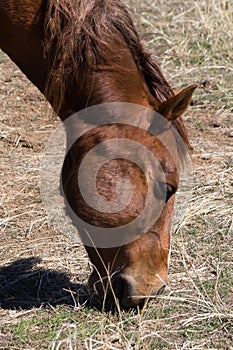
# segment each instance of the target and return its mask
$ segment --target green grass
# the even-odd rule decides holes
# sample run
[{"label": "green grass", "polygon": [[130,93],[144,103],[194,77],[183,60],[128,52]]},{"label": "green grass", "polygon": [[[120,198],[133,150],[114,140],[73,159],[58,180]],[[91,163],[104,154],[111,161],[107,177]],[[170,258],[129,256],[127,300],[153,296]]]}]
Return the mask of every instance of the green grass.
[{"label": "green grass", "polygon": [[207,128],[201,121],[197,120],[194,122],[195,127],[199,130],[201,131],[205,131]]},{"label": "green grass", "polygon": [[[86,323],[86,317],[88,320],[89,310],[82,310],[82,317],[80,322],[77,320],[79,319],[77,311],[71,308],[63,306],[59,306],[54,308],[45,308],[39,311],[37,309],[28,319],[21,319],[12,329],[12,333],[13,343],[15,347],[23,348],[23,346],[33,344],[36,337],[37,346],[41,349],[50,349],[53,341],[58,342],[70,336],[72,338],[70,331],[76,334],[73,340],[81,342],[92,335],[96,331],[99,329],[99,321],[88,323]],[[96,313],[97,319],[102,317]]]}]

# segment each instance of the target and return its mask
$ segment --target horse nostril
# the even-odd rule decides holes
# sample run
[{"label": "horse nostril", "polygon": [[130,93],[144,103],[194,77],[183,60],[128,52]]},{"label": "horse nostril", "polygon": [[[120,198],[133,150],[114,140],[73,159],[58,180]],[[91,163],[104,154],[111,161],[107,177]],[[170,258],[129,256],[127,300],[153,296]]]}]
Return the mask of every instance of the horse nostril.
[{"label": "horse nostril", "polygon": [[118,276],[112,283],[112,287],[116,298],[120,300],[118,301],[121,301],[124,295],[125,291],[125,280],[120,276]]},{"label": "horse nostril", "polygon": [[144,303],[144,298],[139,298],[134,295],[135,294],[133,286],[133,284],[125,278],[121,276],[119,276],[113,281],[112,285],[114,292],[115,296],[119,301],[120,305],[124,308],[133,308],[137,306],[141,307]]}]

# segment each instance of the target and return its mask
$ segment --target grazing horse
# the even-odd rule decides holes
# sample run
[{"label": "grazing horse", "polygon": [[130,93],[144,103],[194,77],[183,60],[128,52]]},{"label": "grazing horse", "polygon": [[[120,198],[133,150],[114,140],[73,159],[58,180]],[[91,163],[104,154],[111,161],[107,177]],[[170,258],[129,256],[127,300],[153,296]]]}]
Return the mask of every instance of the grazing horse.
[{"label": "grazing horse", "polygon": [[[178,132],[185,144],[189,145],[187,134],[181,116],[189,105],[195,84],[175,94],[151,57],[143,48],[126,7],[118,0],[0,0],[0,47],[18,66],[27,77],[45,96],[55,111],[64,122],[73,114],[88,107],[106,103],[127,103],[139,105],[162,115]],[[155,153],[164,174],[163,184],[166,194],[162,211],[152,227],[127,243],[112,247],[84,246],[95,269],[89,278],[89,286],[110,300],[115,296],[123,307],[133,307],[143,304],[145,297],[162,289],[168,280],[168,272],[170,241],[170,228],[176,191],[178,186],[179,176],[177,166],[171,154],[161,142],[148,132],[122,124],[95,126],[76,142],[70,149],[65,159],[62,174],[63,191],[67,202],[75,214],[94,226],[106,229],[127,224],[142,210],[145,200],[147,185],[141,169],[126,159],[114,159],[103,166],[97,174],[96,181],[99,195],[111,201],[116,193],[116,184],[122,176],[128,178],[134,186],[135,192],[127,206],[117,213],[101,213],[89,206],[80,194],[76,181],[80,163],[86,153],[97,144],[114,137],[131,139],[141,143]],[[177,148],[176,152],[181,160],[182,156]],[[91,174],[87,174],[86,182],[90,180]],[[136,114],[135,119],[144,117]]]}]

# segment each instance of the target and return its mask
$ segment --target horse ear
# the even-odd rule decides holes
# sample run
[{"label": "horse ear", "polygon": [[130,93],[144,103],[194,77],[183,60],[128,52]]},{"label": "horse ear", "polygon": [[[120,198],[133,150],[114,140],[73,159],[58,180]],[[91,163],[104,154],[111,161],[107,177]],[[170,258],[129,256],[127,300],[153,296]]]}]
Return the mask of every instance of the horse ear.
[{"label": "horse ear", "polygon": [[177,93],[177,94],[166,101],[161,103],[158,108],[157,112],[170,121],[174,120],[181,116],[183,114],[190,104],[192,100],[192,95],[197,86],[198,85],[194,84]]}]

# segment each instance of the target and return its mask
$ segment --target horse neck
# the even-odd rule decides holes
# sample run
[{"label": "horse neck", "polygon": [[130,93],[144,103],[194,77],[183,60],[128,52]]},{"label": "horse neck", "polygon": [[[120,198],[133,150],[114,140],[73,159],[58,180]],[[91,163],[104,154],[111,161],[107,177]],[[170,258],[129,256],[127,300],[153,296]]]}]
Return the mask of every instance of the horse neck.
[{"label": "horse neck", "polygon": [[[121,35],[113,31],[111,36],[109,36],[107,44],[102,49],[108,51],[104,53],[105,59],[97,58],[95,64],[89,64],[89,68],[83,67],[76,77],[67,83],[64,87],[64,97],[59,114],[62,120],[82,109],[90,106],[106,102],[127,102],[144,105],[149,107],[154,103],[153,99],[149,92],[143,76],[136,64],[133,56],[128,46]],[[35,86],[44,94],[48,76],[51,72],[51,68],[49,62],[45,59],[44,50],[44,21],[46,9],[46,5],[44,1],[40,0],[0,0],[0,46],[18,66]],[[52,83],[55,84],[54,80],[52,76]],[[53,107],[53,101],[49,100]]]},{"label": "horse neck", "polygon": [[32,1],[28,0],[1,0],[0,5],[0,48],[10,57],[29,79],[32,83],[38,87],[41,92],[44,92],[47,72],[47,65],[44,58],[42,42],[43,34],[43,23],[40,16],[43,6],[43,0],[36,0]]}]

